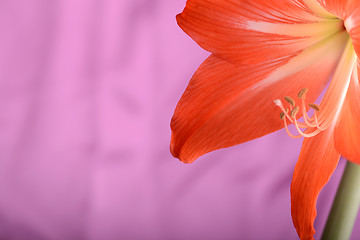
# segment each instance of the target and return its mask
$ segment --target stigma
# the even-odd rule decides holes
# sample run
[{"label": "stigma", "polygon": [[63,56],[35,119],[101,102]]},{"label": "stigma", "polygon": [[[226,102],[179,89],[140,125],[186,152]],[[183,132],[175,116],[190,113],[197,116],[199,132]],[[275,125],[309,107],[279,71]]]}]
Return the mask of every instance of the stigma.
[{"label": "stigma", "polygon": [[[307,137],[312,137],[327,129],[325,127],[320,125],[318,119],[318,115],[320,111],[320,107],[314,103],[310,103],[306,104],[306,94],[309,89],[305,88],[298,93],[298,97],[300,101],[300,105],[296,105],[295,100],[289,96],[284,97],[284,103],[280,99],[276,99],[274,102],[281,110],[280,119],[284,121],[284,125],[287,133],[290,137],[294,138]],[[288,121],[294,124],[298,133],[294,135],[290,132],[288,128]],[[313,115],[310,117],[307,112],[307,106],[313,109],[314,111]],[[303,117],[303,122],[300,122],[296,119]],[[288,109],[283,106],[285,104],[288,105]],[[300,130],[304,128],[306,130]]]}]

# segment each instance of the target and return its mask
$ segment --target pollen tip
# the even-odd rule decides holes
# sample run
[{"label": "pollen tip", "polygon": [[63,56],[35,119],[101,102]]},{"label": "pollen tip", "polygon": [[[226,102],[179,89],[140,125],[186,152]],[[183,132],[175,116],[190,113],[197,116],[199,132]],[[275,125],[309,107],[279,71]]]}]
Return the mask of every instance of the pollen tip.
[{"label": "pollen tip", "polygon": [[312,103],[308,104],[309,106],[310,107],[316,111],[319,112],[320,111],[320,107],[316,104],[315,103]]},{"label": "pollen tip", "polygon": [[305,96],[308,91],[308,89],[306,88],[302,89],[298,94],[298,98],[301,98],[305,97]]},{"label": "pollen tip", "polygon": [[296,106],[290,113],[290,117],[293,118],[295,117],[299,110],[299,106]]},{"label": "pollen tip", "polygon": [[276,99],[275,101],[274,99],[274,103],[278,106],[281,106],[282,104],[280,99]]},{"label": "pollen tip", "polygon": [[281,112],[280,115],[280,119],[283,120],[285,116],[284,112]]},{"label": "pollen tip", "polygon": [[294,107],[295,105],[295,101],[289,96],[285,96],[284,99],[290,104],[292,104],[290,105]]}]

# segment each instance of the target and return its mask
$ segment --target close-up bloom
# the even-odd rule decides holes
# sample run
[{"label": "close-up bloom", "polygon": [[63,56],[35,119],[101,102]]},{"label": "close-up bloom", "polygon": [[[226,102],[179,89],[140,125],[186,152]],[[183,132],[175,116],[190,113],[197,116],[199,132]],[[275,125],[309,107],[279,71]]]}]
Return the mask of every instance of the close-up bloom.
[{"label": "close-up bloom", "polygon": [[[293,175],[291,186],[291,212],[294,225],[301,239],[312,239],[315,232],[313,225],[316,215],[316,201],[321,190],[329,180],[337,165],[341,156],[355,163],[360,163],[360,103],[359,60],[357,56],[360,52],[360,1],[356,0],[227,0],[188,0],[182,13],[177,16],[177,22],[184,32],[211,54],[197,70],[190,81],[176,108],[171,123],[172,132],[170,149],[173,156],[186,163],[190,163],[208,152],[237,145],[269,134],[285,127],[289,136],[294,138],[303,137],[304,141]],[[288,124],[294,124],[293,128],[288,128]]]}]

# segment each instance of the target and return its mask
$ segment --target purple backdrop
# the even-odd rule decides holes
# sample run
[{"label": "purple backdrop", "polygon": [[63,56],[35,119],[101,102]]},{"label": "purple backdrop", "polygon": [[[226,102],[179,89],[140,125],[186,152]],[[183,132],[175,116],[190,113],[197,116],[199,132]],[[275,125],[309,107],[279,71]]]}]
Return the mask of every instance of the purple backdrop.
[{"label": "purple backdrop", "polygon": [[[291,221],[289,187],[302,140],[292,140],[282,131],[242,145],[208,154],[191,165],[186,165],[173,158],[169,152],[170,129],[169,124],[174,109],[193,72],[209,54],[199,47],[176,26],[175,15],[185,7],[185,0],[27,0],[4,0],[0,4],[0,239],[13,240],[73,240],[164,239],[184,240],[201,239],[298,239]],[[319,198],[316,229],[321,232],[344,165],[342,161],[333,178]],[[356,236],[360,237],[360,228],[356,227]]]}]

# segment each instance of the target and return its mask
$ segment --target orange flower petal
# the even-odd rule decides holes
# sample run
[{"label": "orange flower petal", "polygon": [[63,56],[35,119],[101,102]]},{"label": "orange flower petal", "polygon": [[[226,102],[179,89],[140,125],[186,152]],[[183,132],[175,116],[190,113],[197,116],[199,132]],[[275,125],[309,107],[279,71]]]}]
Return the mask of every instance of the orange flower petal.
[{"label": "orange flower petal", "polygon": [[318,115],[319,123],[322,127],[326,128],[332,124],[332,122],[336,121],[341,111],[342,106],[345,100],[348,88],[350,84],[352,72],[356,63],[357,58],[355,53],[350,38],[347,43],[342,56],[339,62],[336,70],[332,77],[332,80],[328,87],[325,95],[321,101],[320,108],[321,110]]},{"label": "orange flower petal", "polygon": [[351,37],[354,45],[354,48],[358,56],[360,56],[360,5],[358,1],[356,5],[357,6],[354,6],[350,7],[351,14],[345,18],[345,26]]},{"label": "orange flower petal", "polygon": [[347,159],[356,163],[360,164],[360,86],[358,76],[358,70],[354,70],[351,80],[350,84],[344,104],[335,131],[335,146],[338,151],[342,155]]},{"label": "orange flower petal", "polygon": [[314,239],[313,236],[315,232],[313,225],[317,213],[316,210],[316,203],[319,193],[330,178],[338,163],[340,156],[340,154],[335,150],[333,138],[334,125],[332,127],[312,138],[305,138],[303,144],[298,161],[295,168],[291,185],[291,211],[294,225],[301,240],[305,240]]},{"label": "orange flower petal", "polygon": [[344,20],[344,24],[351,37],[352,38],[355,50],[359,57],[360,53],[360,5],[359,1],[355,0],[318,0],[321,5],[330,12],[340,18]]},{"label": "orange flower petal", "polygon": [[258,63],[272,59],[277,58],[285,57],[300,51],[309,46],[341,30],[343,26],[340,20],[324,18],[324,13],[320,12],[316,7],[321,9],[320,5],[314,0],[306,0],[307,4],[300,1],[276,0],[270,0],[266,1],[260,0],[245,1],[233,0],[188,0],[185,8],[183,12],[177,16],[178,25],[203,48],[226,60],[233,62],[247,64]]},{"label": "orange flower petal", "polygon": [[360,6],[357,5],[359,4],[357,0],[317,0],[324,9],[326,9],[326,10],[339,18],[344,19],[353,13],[351,12]]},{"label": "orange flower petal", "polygon": [[213,55],[208,58],[200,67],[194,75],[178,104],[171,122],[172,135],[171,140],[171,151],[174,156],[187,163],[191,162],[205,153],[221,148],[229,147],[247,141],[254,139],[275,131],[283,127],[283,123],[279,118],[280,111],[273,101],[287,95],[296,99],[298,91],[304,88],[309,88],[307,98],[310,102],[315,100],[327,82],[329,76],[333,71],[340,56],[346,41],[346,36],[341,34],[319,45],[308,49],[295,57],[288,57],[281,60],[271,61],[261,64],[249,66],[231,64]]}]

